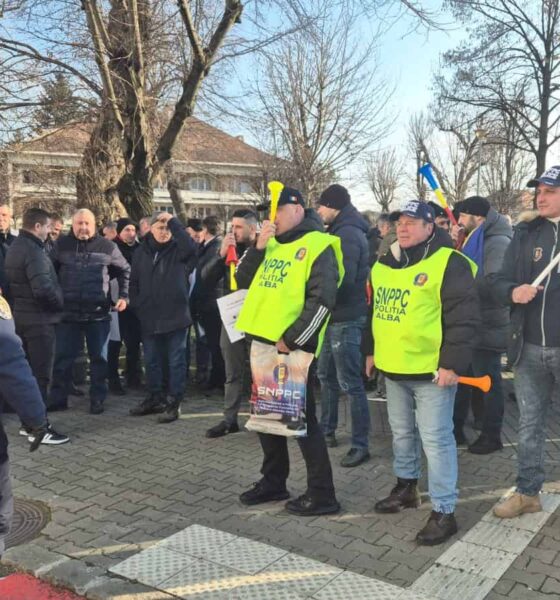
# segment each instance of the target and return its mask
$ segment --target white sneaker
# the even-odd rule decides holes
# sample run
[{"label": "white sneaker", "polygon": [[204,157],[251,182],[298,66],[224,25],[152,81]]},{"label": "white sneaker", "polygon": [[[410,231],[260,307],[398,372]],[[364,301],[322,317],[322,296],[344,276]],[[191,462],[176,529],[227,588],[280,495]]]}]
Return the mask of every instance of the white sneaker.
[{"label": "white sneaker", "polygon": [[21,426],[19,430],[19,434],[20,436],[29,437],[30,433],[24,426]]},{"label": "white sneaker", "polygon": [[[70,441],[68,436],[60,434],[53,429],[51,425],[49,425],[46,433],[41,442],[41,444],[50,445],[60,445],[66,443]],[[28,442],[32,443],[35,439],[33,435],[28,437]]]}]

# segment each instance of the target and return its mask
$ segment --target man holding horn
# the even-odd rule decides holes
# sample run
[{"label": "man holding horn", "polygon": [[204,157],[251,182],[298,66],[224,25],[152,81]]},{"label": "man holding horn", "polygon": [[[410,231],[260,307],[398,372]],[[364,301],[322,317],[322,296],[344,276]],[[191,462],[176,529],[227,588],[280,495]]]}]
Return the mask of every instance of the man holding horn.
[{"label": "man holding horn", "polygon": [[[277,212],[273,202],[270,219],[265,221],[255,247],[249,248],[239,263],[236,276],[239,289],[249,288],[236,325],[253,340],[276,346],[277,352],[286,354],[298,350],[318,355],[325,329],[336,302],[337,290],[344,273],[339,238],[323,233],[323,224],[314,210],[305,208],[303,197],[298,190],[284,187],[277,199]],[[340,508],[335,495],[331,466],[324,437],[316,417],[312,382],[315,365],[313,361],[309,370],[305,411],[308,435],[297,439],[307,468],[307,489],[304,494],[286,503],[287,512],[301,516],[310,516],[337,513]],[[239,497],[246,506],[287,499],[289,495],[286,486],[289,469],[289,460],[286,436],[258,433],[264,456],[260,481]]]},{"label": "man holding horn", "polygon": [[396,222],[397,240],[373,267],[371,277],[373,292],[371,334],[365,342],[367,374],[376,366],[386,377],[388,415],[393,435],[394,471],[398,481],[388,496],[375,504],[375,511],[379,513],[395,513],[407,508],[416,508],[421,504],[417,485],[421,468],[421,445],[427,457],[429,493],[432,503],[432,511],[428,522],[415,538],[420,545],[436,545],[444,542],[457,532],[454,513],[457,496],[457,453],[453,429],[454,398],[460,374],[467,372],[471,360],[478,317],[478,304],[473,275],[474,265],[466,258],[449,247],[449,237],[435,225],[435,216],[432,207],[421,201],[409,201],[402,210],[392,213],[391,219]]},{"label": "man holding horn", "polygon": [[515,390],[520,414],[518,451],[518,472],[515,492],[493,510],[499,518],[513,518],[525,513],[542,511],[539,494],[545,479],[544,466],[544,449],[547,412],[553,397],[558,390],[560,369],[560,274],[554,260],[560,252],[560,166],[553,166],[537,178],[529,181],[528,186],[536,188],[536,195],[538,214],[532,221],[520,223],[516,228],[513,239],[506,253],[501,271],[492,277],[492,289],[499,301],[512,306],[508,358],[514,369]]}]

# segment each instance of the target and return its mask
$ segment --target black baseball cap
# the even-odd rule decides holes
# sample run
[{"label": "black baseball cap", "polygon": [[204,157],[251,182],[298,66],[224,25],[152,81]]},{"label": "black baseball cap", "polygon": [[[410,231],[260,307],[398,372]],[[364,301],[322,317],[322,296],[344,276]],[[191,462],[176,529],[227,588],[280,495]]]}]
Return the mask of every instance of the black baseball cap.
[{"label": "black baseball cap", "polygon": [[527,183],[527,187],[532,188],[537,187],[539,183],[543,183],[543,184],[556,187],[560,187],[560,165],[556,165],[549,168],[539,177],[531,180]]},{"label": "black baseball cap", "polygon": [[[292,204],[298,204],[305,208],[305,203],[302,194],[297,189],[288,187],[284,187],[281,192],[278,203],[278,207],[285,205]],[[258,211],[267,211],[270,207],[270,201],[261,204],[256,207]]]},{"label": "black baseball cap", "polygon": [[442,217],[449,218],[447,213],[444,208],[440,205],[430,200],[427,204],[433,208],[435,218]]},{"label": "black baseball cap", "polygon": [[414,218],[423,220],[429,223],[434,223],[435,219],[435,214],[433,208],[428,203],[416,200],[412,200],[407,202],[402,209],[392,212],[389,217],[392,222],[397,221],[402,214]]}]

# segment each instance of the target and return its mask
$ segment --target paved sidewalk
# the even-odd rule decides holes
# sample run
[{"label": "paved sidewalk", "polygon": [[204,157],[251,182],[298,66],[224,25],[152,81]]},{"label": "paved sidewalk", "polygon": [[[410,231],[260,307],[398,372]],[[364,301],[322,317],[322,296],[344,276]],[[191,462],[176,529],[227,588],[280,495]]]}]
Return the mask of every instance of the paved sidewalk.
[{"label": "paved sidewalk", "polygon": [[[52,521],[32,543],[9,550],[5,556],[9,561],[73,589],[89,598],[156,600],[170,596],[111,575],[107,569],[194,523],[234,534],[402,587],[409,587],[457,540],[475,526],[515,479],[516,406],[508,400],[503,451],[484,458],[460,450],[460,501],[456,512],[461,531],[455,540],[436,548],[416,547],[414,536],[428,518],[430,507],[426,501],[419,510],[381,517],[373,512],[374,501],[387,493],[395,482],[391,470],[391,441],[384,402],[371,402],[374,427],[371,461],[352,470],[337,466],[348,447],[346,407],[343,402],[339,446],[331,451],[337,494],[344,511],[338,516],[304,519],[285,514],[280,503],[250,508],[240,506],[236,497],[258,479],[261,453],[256,434],[244,432],[212,441],[204,437],[205,429],[221,420],[221,398],[193,398],[183,404],[184,418],[170,425],[157,425],[154,417],[130,418],[127,411],[139,398],[131,395],[124,398],[109,398],[105,415],[87,415],[87,401],[73,398],[70,412],[52,414],[53,426],[72,436],[72,443],[55,448],[43,447],[31,456],[24,439],[17,435],[18,423],[14,417],[7,417],[15,495],[45,502],[51,509]],[[560,510],[556,510],[487,596],[489,600],[507,598],[560,600]],[[546,456],[549,482],[546,490],[560,492],[560,408],[557,403],[551,417]],[[292,467],[289,490],[297,495],[305,490],[305,470],[296,443],[290,443]]]}]

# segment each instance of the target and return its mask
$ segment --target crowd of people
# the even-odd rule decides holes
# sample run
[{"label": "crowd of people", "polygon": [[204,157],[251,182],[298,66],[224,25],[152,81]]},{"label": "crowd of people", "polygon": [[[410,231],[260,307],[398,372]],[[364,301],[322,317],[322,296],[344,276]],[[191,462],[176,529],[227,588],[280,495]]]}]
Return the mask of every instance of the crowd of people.
[{"label": "crowd of people", "polygon": [[[65,444],[70,437],[55,430],[45,414],[68,409],[68,395],[76,393],[74,365],[85,346],[89,362],[89,410],[101,415],[108,392],[119,395],[145,387],[146,397],[129,411],[133,418],[157,413],[160,424],[178,420],[189,377],[202,393],[224,393],[224,418],[205,432],[210,439],[238,432],[241,403],[250,397],[252,340],[274,345],[280,354],[303,350],[315,355],[309,372],[305,410],[307,435],[297,439],[307,467],[307,491],[286,504],[287,511],[299,515],[331,514],[339,510],[328,449],[337,445],[338,401],[346,394],[351,410],[351,440],[340,466],[353,468],[370,459],[370,416],[366,388],[374,378],[378,395],[386,397],[393,440],[395,487],[374,505],[377,513],[393,513],[420,505],[421,448],[427,457],[429,494],[433,511],[416,539],[421,545],[441,544],[457,531],[455,512],[458,470],[457,447],[465,446],[476,455],[500,451],[504,404],[501,361],[506,350],[515,375],[515,390],[520,412],[517,492],[495,508],[496,517],[508,518],[540,510],[539,493],[545,480],[543,453],[546,415],[560,371],[560,332],[557,308],[560,304],[560,271],[555,268],[538,287],[530,284],[559,250],[560,167],[552,167],[528,185],[536,188],[537,212],[513,227],[483,196],[467,197],[454,206],[456,225],[439,205],[415,200],[389,214],[381,214],[373,227],[355,207],[346,188],[335,183],[322,192],[315,208],[308,208],[299,190],[283,187],[274,221],[260,220],[257,211],[237,209],[224,230],[215,215],[183,222],[165,211],[136,223],[125,217],[98,230],[94,214],[85,208],[75,211],[69,232],[62,234],[63,220],[37,207],[22,214],[20,234],[13,235],[11,207],[0,205],[0,318],[10,320],[11,312],[28,364],[14,369],[23,375],[32,371],[38,392],[15,387],[11,398],[3,385],[2,400],[21,414],[22,431],[32,446]],[[259,432],[263,453],[262,478],[239,498],[246,505],[288,499],[289,462],[286,437]],[[237,325],[247,336],[232,343],[221,321],[217,300],[232,291],[227,258],[233,246],[239,259],[235,273],[235,286],[248,291]],[[458,382],[460,375],[489,376],[493,387],[485,394]],[[463,428],[471,407],[480,435],[468,445]],[[6,348],[18,346],[14,334],[0,328]],[[42,409],[26,403],[26,395],[39,393]],[[320,418],[315,409],[315,387],[320,389]],[[3,364],[0,369],[3,384],[8,375]],[[4,432],[0,449],[6,458]]]}]

